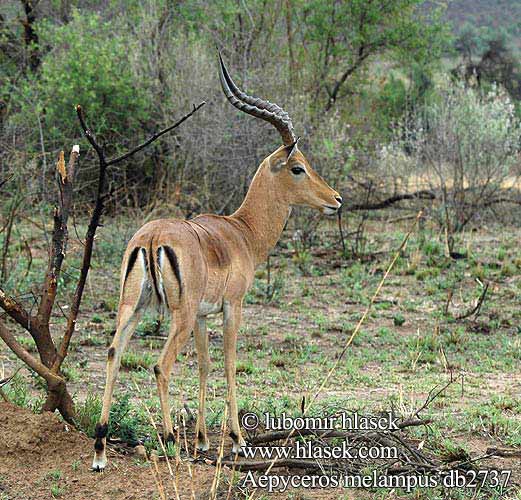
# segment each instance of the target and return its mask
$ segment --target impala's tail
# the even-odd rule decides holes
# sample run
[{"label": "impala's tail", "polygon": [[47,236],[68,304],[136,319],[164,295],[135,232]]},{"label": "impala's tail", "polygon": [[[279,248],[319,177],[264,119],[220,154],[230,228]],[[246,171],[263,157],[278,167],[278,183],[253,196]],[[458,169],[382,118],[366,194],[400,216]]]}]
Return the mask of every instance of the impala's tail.
[{"label": "impala's tail", "polygon": [[[183,293],[183,287],[178,256],[172,247],[168,245],[161,245],[154,248],[152,240],[146,249],[142,247],[135,247],[130,253],[122,282],[120,301],[129,293],[135,295],[139,289],[140,299],[149,299],[152,293],[158,308],[169,310],[181,297]],[[129,276],[133,277],[134,274],[139,274],[142,278],[141,283],[127,283]],[[141,273],[133,273],[137,264],[141,265]]]},{"label": "impala's tail", "polygon": [[132,304],[135,310],[143,309],[149,303],[151,288],[149,274],[149,265],[147,261],[147,251],[142,247],[135,247],[131,252],[129,256],[123,278],[121,283],[120,298],[120,304],[125,303]]}]

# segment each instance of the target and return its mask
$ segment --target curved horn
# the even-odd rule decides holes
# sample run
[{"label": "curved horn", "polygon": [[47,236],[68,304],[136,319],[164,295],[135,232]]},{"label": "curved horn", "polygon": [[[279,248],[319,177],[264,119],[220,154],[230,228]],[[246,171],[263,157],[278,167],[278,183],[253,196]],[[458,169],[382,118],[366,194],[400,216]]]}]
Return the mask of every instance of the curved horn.
[{"label": "curved horn", "polygon": [[282,137],[283,143],[287,146],[294,144],[296,138],[293,129],[292,121],[287,113],[282,108],[275,104],[257,97],[250,96],[239,89],[232,79],[228,72],[220,53],[219,54],[220,63],[219,68],[220,79],[223,90],[227,98],[232,105],[238,109],[253,116],[260,118],[274,125]]}]

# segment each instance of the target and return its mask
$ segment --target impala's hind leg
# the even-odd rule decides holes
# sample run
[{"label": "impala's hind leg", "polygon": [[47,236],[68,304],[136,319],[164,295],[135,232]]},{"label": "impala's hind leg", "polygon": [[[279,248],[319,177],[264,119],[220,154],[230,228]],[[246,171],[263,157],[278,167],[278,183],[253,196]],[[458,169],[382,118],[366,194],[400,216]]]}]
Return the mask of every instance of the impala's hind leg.
[{"label": "impala's hind leg", "polygon": [[146,277],[146,257],[143,249],[137,249],[140,255],[136,258],[138,262],[129,271],[123,285],[118,312],[116,333],[108,350],[105,388],[101,416],[95,430],[95,452],[92,466],[94,470],[100,471],[104,469],[107,463],[106,452],[106,439],[108,428],[109,415],[114,386],[119,371],[122,354],[143,313],[150,301],[150,289]]},{"label": "impala's hind leg", "polygon": [[199,403],[196,427],[196,434],[197,438],[196,445],[200,451],[205,451],[209,449],[209,441],[207,435],[205,416],[205,407],[207,387],[207,377],[209,372],[210,364],[208,342],[208,337],[206,329],[206,319],[201,317],[196,320],[194,328],[194,336],[197,353],[199,374]]},{"label": "impala's hind leg", "polygon": [[178,354],[186,343],[194,326],[195,315],[190,314],[185,308],[174,311],[172,318],[169,335],[166,343],[155,367],[154,367],[159,395],[163,419],[163,434],[165,441],[171,440],[175,440],[168,396],[168,388],[170,376],[174,364]]}]

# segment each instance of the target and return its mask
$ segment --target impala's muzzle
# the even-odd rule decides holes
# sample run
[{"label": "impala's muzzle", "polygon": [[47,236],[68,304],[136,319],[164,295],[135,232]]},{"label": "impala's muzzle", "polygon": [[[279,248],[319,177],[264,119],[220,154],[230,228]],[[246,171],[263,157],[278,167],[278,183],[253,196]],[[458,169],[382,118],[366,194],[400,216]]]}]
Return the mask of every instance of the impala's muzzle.
[{"label": "impala's muzzle", "polygon": [[342,199],[339,195],[335,197],[336,202],[336,206],[328,205],[323,205],[322,210],[322,212],[326,215],[333,215],[337,213],[340,209],[342,205]]}]

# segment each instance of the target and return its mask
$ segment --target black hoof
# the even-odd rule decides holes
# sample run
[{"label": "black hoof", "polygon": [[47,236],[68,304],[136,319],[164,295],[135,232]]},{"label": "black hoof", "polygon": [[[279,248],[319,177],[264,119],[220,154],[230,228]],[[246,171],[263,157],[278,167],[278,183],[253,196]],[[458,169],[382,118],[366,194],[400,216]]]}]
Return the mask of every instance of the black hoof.
[{"label": "black hoof", "polygon": [[165,436],[167,437],[163,436],[164,443],[167,444],[170,442],[174,444],[176,443],[175,435],[173,433],[169,433],[169,434]]},{"label": "black hoof", "polygon": [[233,459],[236,456],[245,457],[245,454],[242,447],[241,446],[238,450],[234,451],[232,450],[230,455]]}]

